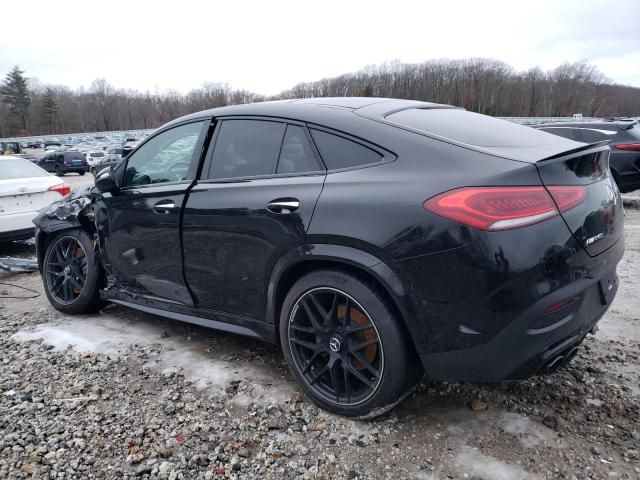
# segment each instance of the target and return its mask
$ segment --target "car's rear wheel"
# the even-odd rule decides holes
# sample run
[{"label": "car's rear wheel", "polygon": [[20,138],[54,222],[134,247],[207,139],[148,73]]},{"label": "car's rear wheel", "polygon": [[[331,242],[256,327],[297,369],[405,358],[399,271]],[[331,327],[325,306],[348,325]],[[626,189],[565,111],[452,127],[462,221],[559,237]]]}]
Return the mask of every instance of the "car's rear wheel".
[{"label": "car's rear wheel", "polygon": [[61,167],[57,165],[56,164],[55,170],[55,174],[58,176],[63,176],[64,174],[64,173]]},{"label": "car's rear wheel", "polygon": [[414,385],[422,372],[394,309],[375,286],[347,272],[321,269],[306,275],[295,283],[284,300],[280,321],[280,335],[282,348],[289,368],[306,393],[321,407],[342,415],[362,418],[377,416],[394,407]]},{"label": "car's rear wheel", "polygon": [[79,171],[79,175],[82,176],[85,174],[85,171]]},{"label": "car's rear wheel", "polygon": [[63,232],[52,238],[46,249],[42,270],[45,292],[51,304],[57,309],[66,313],[87,313],[95,311],[101,306],[99,292],[103,279],[103,271],[94,254],[91,240],[84,231],[78,231]]}]

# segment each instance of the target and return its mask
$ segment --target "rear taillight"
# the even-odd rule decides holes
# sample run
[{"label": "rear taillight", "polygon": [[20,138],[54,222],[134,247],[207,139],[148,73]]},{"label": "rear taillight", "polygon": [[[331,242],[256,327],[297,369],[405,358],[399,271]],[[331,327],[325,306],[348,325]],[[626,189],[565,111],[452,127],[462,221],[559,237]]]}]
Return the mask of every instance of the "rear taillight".
[{"label": "rear taillight", "polygon": [[70,185],[64,183],[60,183],[62,184],[55,185],[48,188],[48,191],[54,191],[59,193],[63,197],[71,193],[71,189]]},{"label": "rear taillight", "polygon": [[564,212],[576,206],[582,202],[586,195],[586,189],[582,186],[548,186],[547,188],[554,200],[560,212]]},{"label": "rear taillight", "polygon": [[636,151],[640,152],[640,144],[618,144],[620,145],[616,145],[613,147],[619,150],[632,151]]},{"label": "rear taillight", "polygon": [[424,202],[423,207],[427,210],[460,223],[484,230],[494,231],[507,230],[537,223],[553,217],[575,206],[583,200],[585,194],[584,187],[579,186],[559,187],[549,187],[554,191],[550,194],[544,186],[527,187],[466,187],[453,190],[436,196]]}]

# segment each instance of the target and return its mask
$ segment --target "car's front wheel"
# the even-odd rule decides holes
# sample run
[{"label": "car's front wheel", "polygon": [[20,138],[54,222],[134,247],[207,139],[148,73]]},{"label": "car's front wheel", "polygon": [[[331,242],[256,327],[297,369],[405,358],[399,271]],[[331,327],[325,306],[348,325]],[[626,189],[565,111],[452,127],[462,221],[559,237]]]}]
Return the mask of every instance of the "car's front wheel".
[{"label": "car's front wheel", "polygon": [[42,269],[45,292],[51,304],[59,311],[74,314],[95,312],[101,305],[99,291],[104,277],[102,268],[95,256],[91,240],[85,232],[80,230],[62,232],[52,238],[46,249]]},{"label": "car's front wheel", "polygon": [[296,282],[286,296],[282,307],[279,329],[282,349],[289,368],[306,393],[321,407],[344,416],[368,418],[380,415],[392,408],[410,391],[420,377],[422,370],[399,320],[392,307],[376,286],[349,273],[336,270],[319,270],[306,275]]}]

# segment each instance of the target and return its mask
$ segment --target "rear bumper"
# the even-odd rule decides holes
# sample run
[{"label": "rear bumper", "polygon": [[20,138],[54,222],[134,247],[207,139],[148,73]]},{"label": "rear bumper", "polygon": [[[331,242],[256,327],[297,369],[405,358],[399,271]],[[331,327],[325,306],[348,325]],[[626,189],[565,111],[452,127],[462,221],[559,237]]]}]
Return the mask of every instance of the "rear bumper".
[{"label": "rear bumper", "polygon": [[[540,301],[487,343],[474,348],[443,353],[420,355],[427,374],[430,378],[442,380],[481,381],[494,381],[506,379],[520,379],[543,373],[549,373],[570,360],[581,342],[606,312],[617,291],[618,283],[614,268],[602,279],[583,279],[555,292],[551,296]],[[570,297],[578,298],[574,304],[554,315],[551,322],[544,322],[544,328],[534,328],[540,326],[540,320],[545,317],[545,310],[557,300]],[[602,280],[608,289],[609,280],[611,287],[605,300],[600,285]]]},{"label": "rear bumper", "polygon": [[[405,287],[405,295],[398,299],[408,331],[426,372],[431,378],[445,380],[486,381],[526,377],[539,372],[552,360],[580,342],[606,311],[617,290],[616,267],[624,252],[624,240],[621,235],[617,242],[599,255],[591,257],[575,239],[561,218],[555,218],[529,227],[494,233],[470,231],[468,244],[441,252],[388,263]],[[550,309],[568,299],[574,299],[570,306],[549,314]],[[603,303],[601,282],[606,284],[607,297]]]},{"label": "rear bumper", "polygon": [[66,166],[63,168],[63,172],[66,173],[71,173],[88,172],[90,168],[88,165],[86,166]]},{"label": "rear bumper", "polygon": [[6,242],[18,240],[25,240],[33,237],[35,233],[34,227],[27,228],[18,230],[4,232],[0,232],[0,242]]},{"label": "rear bumper", "polygon": [[31,211],[14,214],[4,215],[0,216],[0,241],[10,241],[31,238],[34,234],[34,226],[32,222],[38,212],[36,211]]}]

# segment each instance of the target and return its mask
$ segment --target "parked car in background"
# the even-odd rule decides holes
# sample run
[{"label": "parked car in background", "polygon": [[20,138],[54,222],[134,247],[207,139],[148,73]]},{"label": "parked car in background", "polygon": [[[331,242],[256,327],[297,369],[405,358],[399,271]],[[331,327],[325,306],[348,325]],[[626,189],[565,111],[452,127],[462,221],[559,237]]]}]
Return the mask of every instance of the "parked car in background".
[{"label": "parked car in background", "polygon": [[123,151],[123,147],[119,145],[109,145],[105,150],[106,160],[109,161],[119,161],[122,157]]},{"label": "parked car in background", "polygon": [[6,241],[19,240],[34,237],[34,226],[32,221],[39,210],[71,192],[70,187],[28,160],[18,157],[6,156],[0,158],[0,241]]},{"label": "parked car in background", "polygon": [[43,143],[44,148],[46,149],[49,147],[58,147],[62,146],[62,143],[56,140],[45,140]]},{"label": "parked car in background", "polygon": [[35,219],[37,252],[46,294],[53,307],[70,315],[95,311],[104,299],[148,312],[280,343],[291,373],[316,404],[339,414],[358,417],[380,415],[401,401],[425,372],[430,379],[488,381],[547,373],[570,362],[582,341],[608,309],[619,287],[615,268],[624,253],[622,203],[608,167],[608,145],[587,145],[523,126],[448,106],[415,101],[373,98],[321,98],[230,106],[187,115],[160,128],[112,169],[101,170],[93,186],[50,207]]},{"label": "parked car in background", "polygon": [[4,141],[0,143],[0,155],[5,155],[18,154],[22,153],[22,148],[19,142]]},{"label": "parked car in background", "polygon": [[23,154],[18,154],[14,155],[14,156],[26,159],[34,163],[38,164],[41,158],[41,155],[37,155],[32,153],[21,153]]},{"label": "parked car in background", "polygon": [[534,128],[566,138],[585,143],[593,143],[606,140],[610,142],[611,151],[609,161],[611,171],[620,191],[627,192],[640,189],[640,126],[636,119],[616,119],[606,120],[595,121],[547,123],[533,126]]},{"label": "parked car in background", "polygon": [[105,156],[104,152],[100,150],[93,149],[86,152],[86,158],[88,165],[92,166],[93,165],[97,162],[102,160]]},{"label": "parked car in background", "polygon": [[98,173],[106,168],[115,168],[118,164],[120,160],[113,157],[106,156],[101,159],[90,166],[89,170],[91,174],[95,177]]},{"label": "parked car in background", "polygon": [[62,151],[58,150],[45,153],[45,154],[38,164],[41,167],[48,172],[52,172],[59,176],[72,172],[78,173],[83,176],[89,169],[85,155],[80,152],[74,151]]}]

